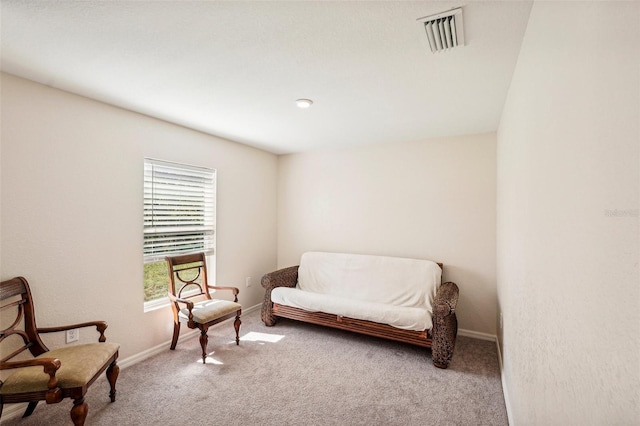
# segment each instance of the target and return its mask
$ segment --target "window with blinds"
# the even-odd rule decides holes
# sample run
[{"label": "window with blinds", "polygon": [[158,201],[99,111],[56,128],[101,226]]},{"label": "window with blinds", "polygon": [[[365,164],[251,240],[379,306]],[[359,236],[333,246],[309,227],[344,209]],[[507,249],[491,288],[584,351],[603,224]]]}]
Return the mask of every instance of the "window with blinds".
[{"label": "window with blinds", "polygon": [[216,170],[149,159],[144,159],[144,262],[149,263],[164,260],[165,256],[202,252],[213,254],[215,243],[215,196]]}]

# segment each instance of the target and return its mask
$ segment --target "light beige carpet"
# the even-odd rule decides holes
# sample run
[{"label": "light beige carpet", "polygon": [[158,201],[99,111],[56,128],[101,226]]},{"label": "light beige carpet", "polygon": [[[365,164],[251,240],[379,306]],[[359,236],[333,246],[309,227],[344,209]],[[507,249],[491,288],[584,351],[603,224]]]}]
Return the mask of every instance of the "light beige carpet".
[{"label": "light beige carpet", "polygon": [[[200,348],[197,337],[180,342],[176,350],[165,352],[121,371],[117,386],[117,402],[109,403],[107,381],[101,379],[90,388],[86,399],[90,407],[86,425],[388,425],[507,425],[507,419],[502,390],[495,343],[459,336],[450,369],[442,370],[432,366],[429,350],[399,343],[282,319],[275,327],[264,327],[257,311],[243,316],[240,347],[235,345],[233,325],[227,324],[209,331],[210,363],[203,365],[200,360]],[[68,414],[73,402],[67,400],[55,405],[40,404],[30,418],[2,421],[2,425],[72,425]]]}]

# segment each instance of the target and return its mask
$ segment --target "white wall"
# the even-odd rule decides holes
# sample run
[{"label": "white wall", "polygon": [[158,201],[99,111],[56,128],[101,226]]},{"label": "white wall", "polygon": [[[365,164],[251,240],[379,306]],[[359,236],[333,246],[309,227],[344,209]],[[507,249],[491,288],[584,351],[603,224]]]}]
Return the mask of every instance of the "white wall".
[{"label": "white wall", "polygon": [[[7,75],[2,73],[2,154],[1,279],[23,274],[32,284],[39,326],[61,325],[93,319],[108,320],[107,338],[121,344],[121,359],[171,339],[170,308],[143,314],[142,223],[143,156],[215,168],[217,173],[217,284],[240,286],[240,302],[246,307],[261,303],[263,292],[258,278],[276,267],[276,197],[277,157],[271,154]],[[254,287],[244,288],[246,276],[253,277]],[[88,329],[80,334],[87,338],[94,333]],[[50,344],[61,344],[61,337]]]},{"label": "white wall", "polygon": [[302,252],[314,250],[386,255],[429,259],[445,263],[444,279],[454,281],[460,286],[461,296],[457,312],[461,327],[495,335],[496,290],[495,283],[495,134],[480,135],[431,140],[413,143],[391,144],[281,156],[279,160],[278,195],[278,266],[283,267],[298,264]]},{"label": "white wall", "polygon": [[513,425],[628,425],[640,422],[640,278],[639,273],[640,109],[640,2],[535,2],[498,132],[498,301],[504,315],[503,345],[505,390],[510,400]]}]

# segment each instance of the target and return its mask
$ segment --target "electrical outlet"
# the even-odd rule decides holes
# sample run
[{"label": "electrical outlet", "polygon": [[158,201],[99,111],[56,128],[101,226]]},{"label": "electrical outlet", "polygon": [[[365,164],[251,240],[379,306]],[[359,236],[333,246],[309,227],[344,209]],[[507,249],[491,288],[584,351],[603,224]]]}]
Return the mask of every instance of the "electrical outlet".
[{"label": "electrical outlet", "polygon": [[79,340],[79,329],[73,329],[71,330],[67,330],[66,333],[66,342],[67,344]]},{"label": "electrical outlet", "polygon": [[246,277],[246,287],[251,287],[252,285],[252,281],[251,277]]}]

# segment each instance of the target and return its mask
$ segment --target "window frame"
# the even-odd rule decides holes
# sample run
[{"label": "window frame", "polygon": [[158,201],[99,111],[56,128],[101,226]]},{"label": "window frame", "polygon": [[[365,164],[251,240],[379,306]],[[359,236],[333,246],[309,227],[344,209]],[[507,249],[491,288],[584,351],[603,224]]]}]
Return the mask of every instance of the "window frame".
[{"label": "window frame", "polygon": [[[215,277],[216,225],[217,169],[144,157],[143,216],[143,265],[163,261],[166,256],[205,252],[209,271],[209,278]],[[144,313],[170,305],[167,295],[144,302]],[[143,294],[146,299],[144,283],[143,278]],[[215,279],[210,279],[210,283],[215,284]],[[172,246],[175,250],[166,250]]]}]

